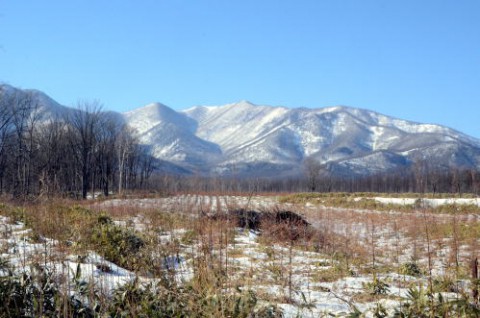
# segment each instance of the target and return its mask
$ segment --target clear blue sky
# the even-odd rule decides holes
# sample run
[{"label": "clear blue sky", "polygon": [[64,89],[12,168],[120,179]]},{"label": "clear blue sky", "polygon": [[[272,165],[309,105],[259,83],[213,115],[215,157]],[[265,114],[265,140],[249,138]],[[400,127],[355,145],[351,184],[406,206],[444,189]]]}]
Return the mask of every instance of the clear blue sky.
[{"label": "clear blue sky", "polygon": [[480,1],[418,0],[391,1],[339,0],[240,0],[197,1],[175,0],[110,1],[104,0],[6,0],[0,2],[0,81],[23,88],[34,88],[44,91],[62,104],[73,105],[80,99],[99,99],[107,110],[127,111],[157,100],[178,110],[197,105],[218,105],[246,99],[257,104],[314,107],[345,105],[369,109],[405,119],[446,125],[480,138]]}]

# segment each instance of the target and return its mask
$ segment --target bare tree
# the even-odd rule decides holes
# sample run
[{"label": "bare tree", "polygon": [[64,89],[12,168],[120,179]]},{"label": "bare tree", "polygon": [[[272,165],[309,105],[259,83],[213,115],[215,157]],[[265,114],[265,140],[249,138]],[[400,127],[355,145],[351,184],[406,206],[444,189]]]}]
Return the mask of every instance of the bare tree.
[{"label": "bare tree", "polygon": [[146,146],[142,147],[141,146],[141,150],[139,159],[140,181],[139,187],[143,188],[149,185],[146,184],[157,167],[155,158],[153,155],[150,147],[144,147]]},{"label": "bare tree", "polygon": [[17,197],[26,196],[30,194],[32,181],[33,169],[33,163],[36,149],[35,144],[35,126],[39,118],[38,111],[38,105],[30,93],[25,94],[15,93],[9,105],[11,109],[12,133],[12,146],[11,150],[13,171],[12,169],[13,194]]},{"label": "bare tree", "polygon": [[12,89],[5,85],[0,85],[0,193],[5,192],[11,193],[18,198],[40,194],[51,196],[57,193],[74,193],[85,199],[88,192],[101,189],[106,196],[118,185],[120,192],[129,187],[145,186],[155,168],[156,163],[149,148],[140,146],[132,131],[115,114],[101,111],[102,107],[99,102],[78,102],[76,110],[60,113],[48,119],[41,111],[38,100],[33,92]]},{"label": "bare tree", "polygon": [[12,110],[11,103],[13,103],[13,99],[7,94],[6,86],[2,85],[0,88],[0,194],[4,189],[4,180],[7,164],[8,158],[7,153],[8,141],[11,140],[13,128],[12,127],[12,119],[13,115]]},{"label": "bare tree", "polygon": [[128,126],[124,126],[119,135],[117,139],[117,156],[119,173],[118,184],[118,192],[121,193],[128,185],[127,181],[129,173],[129,167],[131,167],[133,158],[136,149],[136,141],[133,137],[133,132]]},{"label": "bare tree", "polygon": [[114,173],[118,166],[117,161],[116,152],[117,140],[121,135],[124,125],[117,120],[111,113],[104,113],[101,120],[102,124],[99,128],[97,135],[97,139],[98,143],[95,162],[99,178],[99,185],[102,190],[104,195],[108,197],[114,178]]},{"label": "bare tree", "polygon": [[317,191],[318,186],[321,168],[321,166],[320,162],[312,157],[308,157],[304,160],[303,165],[304,171],[305,175],[306,175],[308,188],[313,192]]},{"label": "bare tree", "polygon": [[95,101],[96,102],[82,102],[78,103],[76,111],[67,119],[70,129],[70,145],[74,153],[81,182],[81,190],[82,198],[86,199],[89,190],[92,173],[94,153],[97,145],[97,135],[101,128],[102,122],[102,115],[101,111],[102,107],[99,102]]},{"label": "bare tree", "polygon": [[66,124],[60,117],[50,118],[50,120],[37,128],[37,133],[38,147],[42,150],[38,158],[38,173],[39,193],[51,196],[61,191],[66,191],[70,190],[69,184],[74,180],[74,174],[70,174],[73,160],[73,155],[67,141],[67,129]]},{"label": "bare tree", "polygon": [[415,180],[415,188],[417,192],[421,192],[422,193],[426,192],[427,179],[428,173],[428,165],[424,158],[417,157],[414,161],[413,168]]},{"label": "bare tree", "polygon": [[474,169],[470,169],[470,172],[469,170],[472,186],[472,187],[471,191],[476,195],[478,194],[479,186],[479,181],[480,181],[478,177],[478,171]]}]

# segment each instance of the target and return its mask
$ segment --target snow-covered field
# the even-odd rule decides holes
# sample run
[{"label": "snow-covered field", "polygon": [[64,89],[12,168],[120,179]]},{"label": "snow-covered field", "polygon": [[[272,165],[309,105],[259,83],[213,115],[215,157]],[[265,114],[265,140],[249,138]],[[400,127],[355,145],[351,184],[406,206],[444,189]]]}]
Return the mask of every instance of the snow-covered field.
[{"label": "snow-covered field", "polygon": [[[46,238],[39,238],[37,242],[33,242],[30,236],[31,230],[25,227],[20,221],[10,225],[8,218],[0,217],[0,234],[1,258],[8,261],[17,271],[31,271],[33,264],[39,264],[48,267],[49,271],[57,273],[59,281],[63,281],[67,282],[71,281],[79,269],[82,277],[85,281],[93,280],[103,293],[108,293],[114,288],[122,285],[134,278],[135,274],[113,263],[106,260],[95,252],[91,251],[86,255],[77,255],[65,254],[59,247],[59,242]],[[101,270],[108,267],[108,271]]]},{"label": "snow-covered field", "polygon": [[[236,228],[231,239],[222,246],[215,246],[210,236],[209,247],[221,261],[228,278],[226,284],[250,289],[256,292],[260,301],[277,304],[283,311],[285,317],[319,317],[331,314],[343,316],[357,308],[369,317],[380,304],[391,314],[407,297],[409,288],[428,285],[430,275],[437,280],[449,278],[460,292],[460,286],[468,286],[468,265],[477,255],[478,237],[465,236],[465,228],[477,226],[477,219],[419,213],[382,212],[328,207],[312,204],[280,204],[276,196],[239,196],[179,195],[161,198],[135,199],[114,199],[92,204],[92,209],[111,211],[116,225],[130,227],[140,232],[151,230],[154,223],[152,213],[182,216],[196,221],[201,217],[226,214],[228,210],[241,209],[264,211],[275,209],[294,211],[305,218],[315,231],[313,236],[296,244],[266,239],[261,232]],[[12,223],[7,217],[0,217],[0,240],[1,256],[20,270],[29,268],[33,261],[47,266],[65,281],[70,281],[79,268],[83,279],[93,281],[106,293],[139,275],[107,261],[94,251],[81,255],[73,255],[63,250],[57,241],[44,237],[31,240],[31,230],[22,223]],[[183,240],[193,228],[157,229],[160,245],[181,241],[177,255],[165,258],[171,265],[179,282],[187,282],[194,276],[194,261],[205,247],[199,239]],[[381,203],[410,204],[411,199],[374,198]],[[378,280],[389,287],[378,293],[371,293],[372,287]],[[428,204],[451,204],[450,199],[429,199]],[[416,264],[419,273],[404,271],[406,264]],[[457,297],[448,290],[439,291],[450,297]],[[139,280],[146,282],[154,278],[140,276]]]},{"label": "snow-covered field", "polygon": [[417,203],[424,206],[429,207],[438,207],[444,205],[471,205],[480,206],[480,199],[476,198],[424,198],[420,199],[410,198],[393,198],[375,197],[374,199],[378,202],[385,204],[409,205],[413,205]]}]

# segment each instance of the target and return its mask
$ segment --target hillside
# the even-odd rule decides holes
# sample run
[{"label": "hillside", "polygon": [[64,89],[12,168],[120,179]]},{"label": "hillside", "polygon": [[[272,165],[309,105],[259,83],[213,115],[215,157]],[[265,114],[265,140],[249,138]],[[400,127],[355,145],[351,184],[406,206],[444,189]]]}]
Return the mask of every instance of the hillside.
[{"label": "hillside", "polygon": [[[255,105],[247,101],[218,106],[197,106],[181,111],[176,111],[165,105],[156,102],[125,113],[112,113],[116,119],[130,125],[141,143],[150,147],[155,157],[176,167],[172,172],[181,171],[197,174],[227,176],[285,177],[300,175],[305,158],[313,158],[335,175],[354,175],[361,176],[392,171],[410,166],[418,161],[426,162],[433,168],[478,168],[480,164],[480,140],[444,126],[411,122],[391,117],[368,110],[342,106],[322,108],[292,108]],[[2,85],[1,97],[3,102],[14,103],[27,98],[35,103],[43,120],[68,113],[73,109],[61,105],[42,92],[35,90],[22,90],[6,85]]]}]

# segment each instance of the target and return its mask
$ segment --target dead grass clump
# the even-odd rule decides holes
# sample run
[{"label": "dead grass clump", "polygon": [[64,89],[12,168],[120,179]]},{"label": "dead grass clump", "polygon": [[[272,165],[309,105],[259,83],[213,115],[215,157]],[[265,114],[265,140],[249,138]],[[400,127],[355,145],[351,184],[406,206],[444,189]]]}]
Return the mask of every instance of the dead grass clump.
[{"label": "dead grass clump", "polygon": [[278,221],[275,219],[265,219],[261,224],[261,237],[262,241],[266,241],[279,243],[306,242],[310,241],[313,237],[318,236],[317,231],[309,226],[302,223],[291,222],[285,221]]},{"label": "dead grass clump", "polygon": [[228,212],[227,216],[222,216],[222,218],[232,220],[233,224],[237,227],[245,228],[256,231],[260,230],[262,214],[263,213],[252,210],[240,209],[236,209],[238,210],[233,210]]},{"label": "dead grass clump", "polygon": [[227,242],[231,242],[234,240],[235,232],[234,228],[236,224],[225,218],[216,218],[204,217],[206,218],[201,218],[194,222],[192,231],[194,235],[196,233],[201,242],[203,243],[207,242],[211,247],[215,246],[226,247]]},{"label": "dead grass clump", "polygon": [[[32,230],[31,237],[36,238],[46,237],[58,241],[60,245],[71,246],[71,242],[79,242],[84,238],[90,236],[94,224],[98,215],[90,210],[78,205],[68,206],[54,202],[35,206],[15,207],[10,207],[6,210],[2,211],[6,216],[10,217],[11,221],[19,222],[23,222],[26,226]],[[81,244],[76,244],[75,247],[80,247]]]},{"label": "dead grass clump", "polygon": [[299,214],[288,210],[258,211],[242,209],[238,209],[229,212],[226,216],[215,216],[216,219],[229,219],[235,226],[260,232],[263,241],[279,243],[295,242],[301,240],[305,242],[311,240],[311,238],[318,234],[303,217]]},{"label": "dead grass clump", "polygon": [[344,267],[338,264],[334,264],[336,265],[325,268],[318,268],[320,269],[314,271],[312,277],[314,282],[334,282],[342,278],[349,276],[351,276],[349,272],[346,271]]}]

